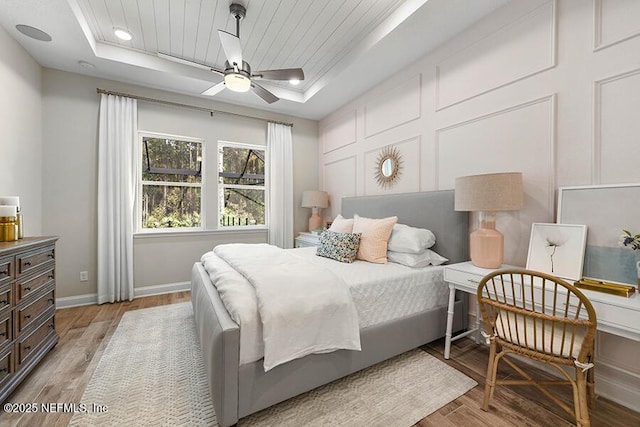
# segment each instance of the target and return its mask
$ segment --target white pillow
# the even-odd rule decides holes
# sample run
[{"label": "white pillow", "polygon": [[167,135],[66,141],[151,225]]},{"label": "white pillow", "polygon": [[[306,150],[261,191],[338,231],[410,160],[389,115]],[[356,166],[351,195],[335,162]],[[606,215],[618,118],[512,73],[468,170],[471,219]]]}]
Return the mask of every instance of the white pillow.
[{"label": "white pillow", "polygon": [[390,251],[416,254],[421,253],[435,244],[436,240],[435,235],[429,229],[417,228],[402,224],[395,224],[392,231],[388,244],[388,250]]},{"label": "white pillow", "polygon": [[426,249],[423,253],[417,254],[412,254],[399,252],[387,251],[387,257],[388,261],[401,264],[407,266],[416,268],[421,267],[425,267],[431,265],[436,266],[448,261],[448,259],[443,257],[430,249]]},{"label": "white pillow", "polygon": [[339,214],[334,220],[328,230],[339,233],[351,233],[353,228],[354,220],[353,218],[349,219],[346,219]]}]

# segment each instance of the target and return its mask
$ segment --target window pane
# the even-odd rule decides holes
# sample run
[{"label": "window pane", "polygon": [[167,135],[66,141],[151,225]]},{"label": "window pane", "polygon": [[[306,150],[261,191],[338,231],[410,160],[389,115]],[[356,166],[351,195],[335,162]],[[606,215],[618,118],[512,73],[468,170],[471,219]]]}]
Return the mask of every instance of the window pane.
[{"label": "window pane", "polygon": [[200,168],[201,170],[202,148],[202,144],[198,142],[193,142],[162,138],[143,137],[142,154],[142,179],[146,181],[162,181],[177,182],[200,183],[201,179]]},{"label": "window pane", "polygon": [[265,194],[264,190],[240,189],[235,189],[225,188],[223,198],[222,209],[220,215],[220,226],[257,225],[265,225],[265,211],[264,206]]},{"label": "window pane", "polygon": [[201,189],[197,187],[188,187],[153,185],[143,185],[142,208],[142,228],[169,228],[192,227],[200,227],[201,223],[200,215],[201,197]]},{"label": "window pane", "polygon": [[264,150],[223,146],[219,148],[219,183],[224,184],[253,185],[260,186],[264,186],[265,165],[264,158]]}]

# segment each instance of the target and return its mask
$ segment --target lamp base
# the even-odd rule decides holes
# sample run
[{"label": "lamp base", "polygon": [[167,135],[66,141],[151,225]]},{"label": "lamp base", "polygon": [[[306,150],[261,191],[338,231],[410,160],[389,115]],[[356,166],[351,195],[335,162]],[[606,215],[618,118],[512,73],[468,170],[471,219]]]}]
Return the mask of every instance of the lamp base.
[{"label": "lamp base", "polygon": [[309,228],[309,232],[311,232],[322,227],[322,220],[318,213],[313,213],[310,218],[308,224]]},{"label": "lamp base", "polygon": [[477,267],[494,269],[501,266],[503,261],[504,253],[504,236],[494,228],[481,228],[471,233],[470,238],[470,253],[472,263]]}]

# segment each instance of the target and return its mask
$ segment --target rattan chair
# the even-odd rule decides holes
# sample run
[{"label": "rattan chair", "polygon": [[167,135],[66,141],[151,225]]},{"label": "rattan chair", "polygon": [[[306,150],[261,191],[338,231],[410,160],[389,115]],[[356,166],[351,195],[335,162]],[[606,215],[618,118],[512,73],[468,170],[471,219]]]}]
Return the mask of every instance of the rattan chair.
[{"label": "rattan chair", "polygon": [[[594,377],[594,342],[596,331],[596,314],[590,302],[580,290],[563,280],[544,273],[518,269],[495,271],[482,279],[478,287],[477,296],[485,328],[488,332],[483,334],[490,345],[490,352],[486,380],[483,410],[488,411],[491,398],[497,385],[534,385],[576,419],[577,426],[590,426],[588,405],[595,402]],[[557,369],[564,380],[536,380],[523,369],[504,356],[513,354],[527,357],[536,361],[547,363]],[[573,391],[574,409],[570,407],[545,386],[555,384],[571,384]],[[524,378],[496,380],[498,364],[502,359]],[[574,376],[571,369],[562,369],[563,365],[574,368]]]}]

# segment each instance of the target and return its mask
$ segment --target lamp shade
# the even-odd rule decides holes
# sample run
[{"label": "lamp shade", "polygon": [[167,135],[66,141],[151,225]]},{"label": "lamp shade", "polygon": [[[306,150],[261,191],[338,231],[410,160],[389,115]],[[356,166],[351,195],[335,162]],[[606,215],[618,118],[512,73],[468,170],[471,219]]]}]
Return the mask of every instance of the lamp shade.
[{"label": "lamp shade", "polygon": [[328,208],[328,193],[324,191],[316,190],[306,190],[303,192],[302,203],[302,207],[313,208]]},{"label": "lamp shade", "polygon": [[510,172],[506,173],[498,173],[468,176],[456,178],[455,187],[455,211],[473,211],[492,212],[514,210],[518,210],[524,206],[524,197],[522,173],[518,172]]}]

